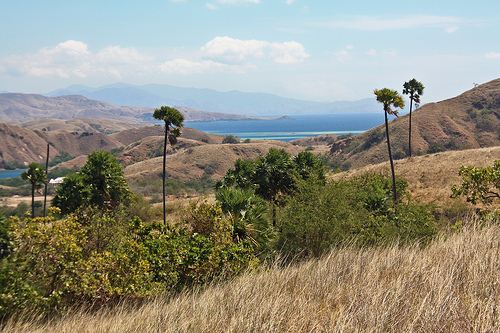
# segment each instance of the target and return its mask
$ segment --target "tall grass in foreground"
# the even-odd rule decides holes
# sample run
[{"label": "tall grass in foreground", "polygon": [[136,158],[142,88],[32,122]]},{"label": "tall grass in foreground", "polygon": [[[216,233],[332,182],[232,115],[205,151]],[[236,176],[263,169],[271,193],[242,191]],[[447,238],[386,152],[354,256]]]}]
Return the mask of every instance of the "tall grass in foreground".
[{"label": "tall grass in foreground", "polygon": [[496,225],[479,228],[471,221],[464,230],[435,241],[423,249],[416,246],[359,249],[349,246],[333,251],[327,257],[284,268],[272,267],[260,273],[250,272],[229,283],[211,286],[202,291],[186,293],[174,298],[158,298],[136,309],[126,304],[92,313],[76,312],[46,324],[34,320],[22,322],[8,322],[3,331],[16,332],[272,332],[338,332],[364,331],[369,332],[473,332],[498,331],[500,327],[500,311],[497,307],[500,300],[500,227]]}]

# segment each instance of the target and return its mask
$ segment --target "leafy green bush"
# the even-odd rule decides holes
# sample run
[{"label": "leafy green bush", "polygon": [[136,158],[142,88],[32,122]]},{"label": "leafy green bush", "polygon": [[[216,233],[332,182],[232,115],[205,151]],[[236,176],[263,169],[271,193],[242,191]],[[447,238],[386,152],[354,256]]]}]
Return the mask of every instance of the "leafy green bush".
[{"label": "leafy green bush", "polygon": [[[394,206],[391,199],[391,180],[379,175],[366,175],[357,178],[330,183],[325,186],[305,184],[295,195],[287,198],[286,205],[279,213],[279,231],[276,248],[291,256],[316,257],[328,251],[331,247],[349,240],[354,239],[361,245],[375,245],[395,241],[417,241],[426,242],[436,234],[435,222],[427,207],[401,202]],[[408,198],[405,181],[398,180],[397,185],[399,196]]]},{"label": "leafy green bush", "polygon": [[428,147],[427,152],[427,154],[431,154],[435,153],[442,152],[446,151],[446,149],[443,144],[437,143],[433,143]]},{"label": "leafy green bush", "polygon": [[215,225],[214,232],[203,235],[181,225],[176,226],[156,222],[144,223],[139,218],[123,219],[116,213],[93,207],[86,209],[85,213],[72,214],[60,220],[56,220],[57,208],[51,208],[51,214],[47,218],[12,217],[6,226],[7,234],[0,234],[2,240],[11,243],[0,266],[0,317],[9,316],[24,308],[39,311],[62,311],[76,302],[99,305],[125,297],[141,298],[204,283],[216,279],[233,277],[248,267],[258,263],[252,246],[249,241],[233,242],[230,236],[230,223],[224,219],[221,210],[215,206],[208,205],[194,211],[192,217],[198,224]]},{"label": "leafy green bush", "polygon": [[232,135],[226,135],[223,140],[222,143],[225,144],[236,144],[240,142],[238,138]]}]

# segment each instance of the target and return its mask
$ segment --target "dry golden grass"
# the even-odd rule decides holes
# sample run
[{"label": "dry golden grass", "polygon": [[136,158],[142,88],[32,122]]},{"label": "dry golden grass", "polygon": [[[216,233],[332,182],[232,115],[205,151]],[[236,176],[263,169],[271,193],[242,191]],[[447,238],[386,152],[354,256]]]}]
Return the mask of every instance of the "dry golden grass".
[{"label": "dry golden grass", "polygon": [[[461,165],[481,167],[492,166],[494,161],[500,159],[500,147],[485,148],[456,151],[451,151],[434,154],[419,156],[395,161],[395,169],[396,177],[408,180],[408,188],[413,198],[419,201],[428,203],[433,201],[441,205],[450,204],[451,186],[462,182],[458,172]],[[361,175],[369,172],[380,173],[389,176],[390,172],[389,162],[383,162],[383,163],[371,165],[345,172],[332,175],[332,179],[337,180]]]},{"label": "dry golden grass", "polygon": [[424,249],[415,246],[361,249],[349,246],[333,251],[324,258],[285,268],[271,267],[261,272],[250,272],[231,282],[209,287],[202,291],[190,292],[171,298],[158,298],[134,309],[126,304],[93,313],[75,312],[47,323],[41,323],[33,320],[22,323],[8,322],[3,332],[497,332],[500,328],[499,304],[500,298],[500,227],[496,225],[480,229],[470,222],[465,230],[436,241]]}]

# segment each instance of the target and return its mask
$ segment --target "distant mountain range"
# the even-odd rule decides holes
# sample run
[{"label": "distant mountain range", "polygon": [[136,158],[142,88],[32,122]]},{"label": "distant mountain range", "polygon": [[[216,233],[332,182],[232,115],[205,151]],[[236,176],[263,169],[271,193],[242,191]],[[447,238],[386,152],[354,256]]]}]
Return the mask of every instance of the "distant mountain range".
[{"label": "distant mountain range", "polygon": [[187,107],[198,110],[256,116],[274,116],[304,114],[349,113],[364,113],[381,112],[381,108],[374,97],[355,101],[317,102],[286,98],[264,93],[248,93],[236,91],[222,92],[210,89],[185,88],[166,85],[153,84],[141,86],[118,83],[97,88],[93,88],[80,85],[75,85],[46,94],[46,96],[81,95],[91,99],[108,102],[119,106],[156,108],[165,105],[170,106]]}]

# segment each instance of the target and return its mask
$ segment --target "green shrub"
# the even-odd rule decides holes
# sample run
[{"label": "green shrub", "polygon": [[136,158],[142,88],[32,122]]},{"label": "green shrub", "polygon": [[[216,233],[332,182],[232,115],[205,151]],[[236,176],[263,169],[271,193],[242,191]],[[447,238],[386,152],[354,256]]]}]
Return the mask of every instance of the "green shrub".
[{"label": "green shrub", "polygon": [[[308,257],[317,257],[328,251],[331,247],[354,238],[359,245],[376,245],[398,240],[403,242],[412,241],[426,242],[436,234],[435,222],[427,207],[401,202],[394,206],[391,199],[391,179],[376,175],[366,175],[358,178],[329,183],[325,186],[307,184],[301,188],[295,196],[288,197],[285,207],[279,213],[279,232],[276,248],[291,256]],[[400,198],[408,198],[405,181],[398,180],[397,187]]]},{"label": "green shrub", "polygon": [[222,142],[224,144],[236,144],[240,142],[238,138],[232,135],[226,135]]},{"label": "green shrub", "polygon": [[446,149],[442,144],[438,143],[433,143],[428,147],[427,152],[427,154],[431,154],[435,153],[442,152],[446,151]]}]

